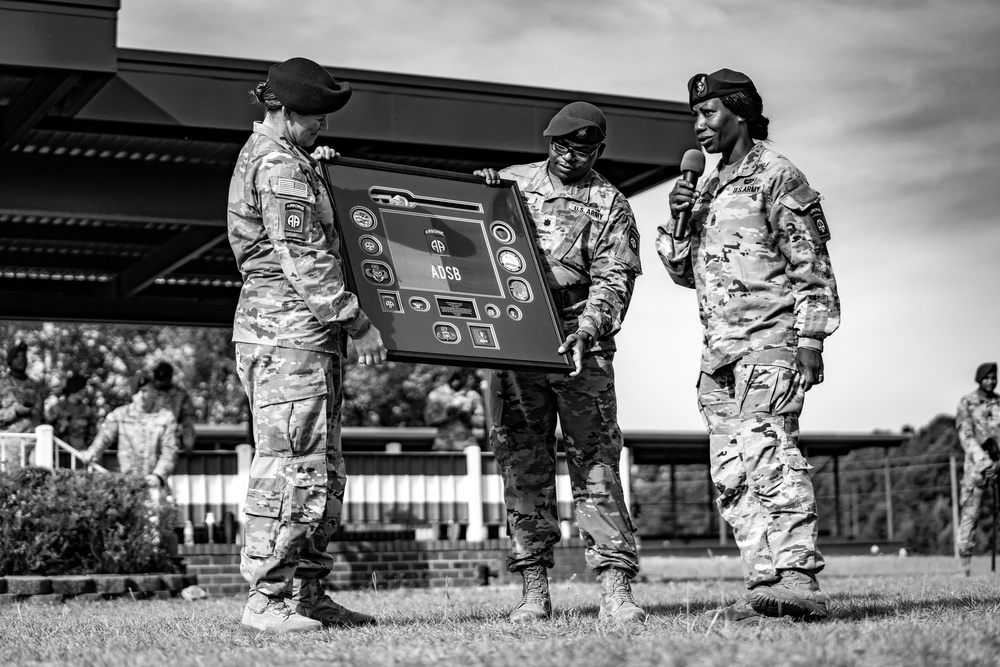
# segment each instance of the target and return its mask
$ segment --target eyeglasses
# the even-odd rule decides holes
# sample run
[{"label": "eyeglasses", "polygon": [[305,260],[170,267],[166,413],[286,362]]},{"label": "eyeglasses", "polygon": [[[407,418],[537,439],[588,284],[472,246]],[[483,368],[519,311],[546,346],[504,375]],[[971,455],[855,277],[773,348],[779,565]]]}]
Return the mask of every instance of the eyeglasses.
[{"label": "eyeglasses", "polygon": [[587,149],[583,149],[575,147],[571,147],[557,140],[551,140],[551,146],[556,153],[560,155],[570,155],[577,160],[584,161],[589,159],[596,154],[599,149],[603,146],[603,142]]}]

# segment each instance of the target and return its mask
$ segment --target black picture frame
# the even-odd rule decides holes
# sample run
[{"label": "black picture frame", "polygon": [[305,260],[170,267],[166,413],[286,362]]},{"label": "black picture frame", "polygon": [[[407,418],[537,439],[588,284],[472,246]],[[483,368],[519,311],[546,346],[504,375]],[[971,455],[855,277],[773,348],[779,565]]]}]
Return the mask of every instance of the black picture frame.
[{"label": "black picture frame", "polygon": [[444,365],[566,373],[573,369],[570,356],[556,352],[565,337],[546,280],[531,221],[515,181],[504,180],[499,186],[487,186],[481,176],[339,157],[322,163],[338,221],[347,284],[381,334],[390,360]]}]

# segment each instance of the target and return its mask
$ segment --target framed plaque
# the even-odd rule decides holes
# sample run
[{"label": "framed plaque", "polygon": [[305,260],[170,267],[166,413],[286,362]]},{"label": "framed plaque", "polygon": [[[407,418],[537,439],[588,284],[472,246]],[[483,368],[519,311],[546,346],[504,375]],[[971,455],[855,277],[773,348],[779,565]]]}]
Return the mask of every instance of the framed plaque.
[{"label": "framed plaque", "polygon": [[343,158],[323,163],[340,226],[342,251],[349,288],[358,296],[362,308],[380,331],[390,359],[399,361],[568,373],[572,368],[569,356],[556,353],[564,337],[547,285],[527,215],[515,182],[504,180],[499,187],[489,186],[478,176]]}]

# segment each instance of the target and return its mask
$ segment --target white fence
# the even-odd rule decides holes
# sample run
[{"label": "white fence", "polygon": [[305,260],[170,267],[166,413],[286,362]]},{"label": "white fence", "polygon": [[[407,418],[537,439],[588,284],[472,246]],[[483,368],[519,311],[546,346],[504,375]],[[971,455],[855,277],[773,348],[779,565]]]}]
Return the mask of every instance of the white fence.
[{"label": "white fence", "polygon": [[[470,446],[463,452],[404,452],[391,448],[387,451],[367,452],[348,451],[344,453],[348,474],[343,520],[346,525],[375,527],[389,525],[412,527],[423,537],[436,537],[435,528],[445,524],[464,530],[466,539],[473,541],[487,539],[489,526],[496,526],[499,534],[504,533],[505,517],[502,480],[494,457],[477,446]],[[180,455],[174,474],[169,478],[172,494],[181,511],[181,522],[190,521],[202,532],[210,523],[220,527],[229,513],[234,523],[242,520],[253,447],[242,443],[235,450],[201,451]],[[0,434],[0,469],[23,465],[34,465],[47,468],[82,467],[75,449],[52,436],[52,426],[42,425],[32,434]],[[560,517],[573,517],[572,493],[565,459],[560,455],[557,465],[557,499]],[[630,451],[624,448],[619,463],[626,501],[630,502]],[[116,469],[116,454],[108,451],[102,462],[109,468]],[[571,521],[563,521],[564,536],[572,533]],[[213,538],[223,539],[217,527]],[[106,471],[105,467],[92,464],[91,468]]]}]

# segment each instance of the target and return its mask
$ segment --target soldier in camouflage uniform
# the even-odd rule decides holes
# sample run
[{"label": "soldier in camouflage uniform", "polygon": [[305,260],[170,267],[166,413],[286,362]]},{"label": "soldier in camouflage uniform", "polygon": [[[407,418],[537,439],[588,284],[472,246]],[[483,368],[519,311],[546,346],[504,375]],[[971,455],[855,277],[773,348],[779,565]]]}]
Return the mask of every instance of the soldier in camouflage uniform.
[{"label": "soldier in camouflage uniform", "polygon": [[961,514],[958,539],[959,553],[963,570],[966,576],[970,576],[971,558],[975,545],[975,534],[985,489],[996,479],[1000,464],[996,459],[998,442],[1000,438],[1000,397],[995,391],[997,384],[997,363],[985,363],[977,367],[974,380],[980,385],[975,391],[961,398],[957,408],[956,423],[960,443],[965,453],[961,491]]},{"label": "soldier in camouflage uniform", "polygon": [[[44,393],[41,385],[27,376],[27,345],[18,339],[8,346],[6,357],[8,370],[0,379],[0,431],[7,433],[33,433],[42,420],[43,403]],[[20,438],[5,438],[0,439],[0,447],[4,455],[1,459],[8,469],[21,466],[23,452],[25,464],[30,464],[35,442],[34,437]]]},{"label": "soldier in camouflage uniform", "polygon": [[555,493],[557,417],[564,437],[577,521],[585,543],[587,565],[597,571],[603,590],[599,616],[619,620],[644,620],[646,614],[633,601],[629,582],[639,572],[634,527],[625,503],[618,465],[623,443],[618,423],[613,364],[615,341],[631,299],[636,277],[641,274],[638,231],[628,200],[592,167],[603,151],[607,121],[597,106],[575,101],[556,113],[543,135],[551,138],[548,160],[494,171],[490,168],[474,172],[495,185],[503,178],[516,180],[532,219],[551,291],[567,335],[559,351],[571,352],[576,369],[568,375],[503,370],[492,372],[489,383],[491,425],[490,442],[502,473],[512,545],[506,569],[523,574],[523,600],[509,615],[514,622],[548,617],[551,612],[546,570],[554,565],[553,546],[561,540]]},{"label": "soldier in camouflage uniform", "polygon": [[438,431],[432,446],[432,451],[463,451],[467,446],[479,444],[476,435],[484,427],[484,408],[482,398],[476,386],[478,381],[473,371],[467,370],[457,370],[452,372],[436,387],[428,395],[424,415],[426,424],[438,427]]},{"label": "soldier in camouflage uniform", "polygon": [[306,153],[327,126],[327,115],[343,107],[352,92],[349,84],[339,83],[320,65],[300,57],[271,66],[268,78],[252,92],[267,113],[240,152],[231,183],[228,210],[229,239],[244,280],[234,322],[237,368],[250,404],[256,446],[248,488],[241,571],[251,586],[242,626],[253,632],[283,633],[318,630],[325,626],[374,623],[374,618],[338,606],[322,591],[321,580],[332,570],[333,560],[326,547],[340,524],[346,480],[340,435],[342,377],[347,335],[352,338],[361,364],[384,363],[385,353],[380,334],[360,308],[356,296],[346,290],[333,204],[317,159],[336,155],[328,146]]},{"label": "soldier in camouflage uniform", "polygon": [[[799,419],[805,392],[823,381],[822,341],[839,326],[840,308],[835,280],[826,246],[829,233],[819,202],[820,196],[792,163],[764,145],[768,121],[762,114],[762,101],[751,80],[741,73],[725,69],[692,77],[688,84],[697,138],[708,153],[722,153],[719,165],[696,188],[680,179],[669,196],[673,220],[658,230],[657,249],[673,281],[696,291],[705,335],[698,392],[699,407],[710,434],[711,475],[720,495],[716,502],[721,514],[732,527],[740,550],[748,592],[747,599],[719,612],[725,620],[756,621],[760,616],[826,617],[828,597],[820,591],[815,577],[825,563],[816,546],[817,508],[807,462],[798,449]],[[675,239],[677,217],[689,211],[689,233]]]},{"label": "soldier in camouflage uniform", "polygon": [[171,413],[157,406],[157,393],[148,375],[139,372],[130,382],[132,400],[129,404],[115,409],[103,421],[93,442],[80,456],[81,460],[88,463],[97,459],[108,447],[116,447],[120,472],[143,476],[158,500],[161,495],[169,495],[168,478],[175,466],[177,457],[176,421]]},{"label": "soldier in camouflage uniform", "polygon": [[78,375],[73,375],[66,379],[61,395],[57,397],[50,397],[45,406],[45,420],[53,425],[54,436],[80,451],[85,450],[94,438],[96,430],[96,415],[85,394],[88,378]]},{"label": "soldier in camouflage uniform", "polygon": [[178,425],[178,449],[187,452],[193,452],[195,441],[195,432],[194,425],[196,415],[194,405],[189,393],[184,389],[173,382],[173,367],[166,361],[159,363],[153,370],[153,383],[158,393],[157,398],[159,408],[169,410],[174,416]]}]

